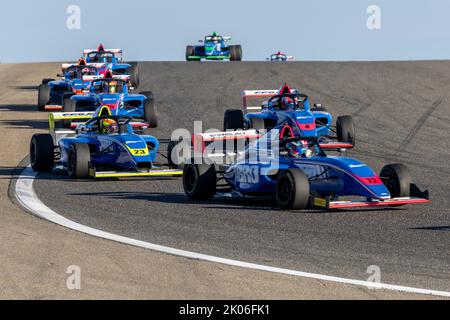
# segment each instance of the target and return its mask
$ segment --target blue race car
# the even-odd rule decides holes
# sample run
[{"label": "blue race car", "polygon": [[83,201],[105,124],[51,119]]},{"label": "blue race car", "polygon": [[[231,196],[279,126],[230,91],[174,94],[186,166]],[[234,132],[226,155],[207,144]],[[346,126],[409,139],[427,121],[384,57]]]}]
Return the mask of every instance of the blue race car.
[{"label": "blue race car", "polygon": [[134,134],[130,123],[131,117],[105,115],[100,117],[92,118],[85,124],[79,126],[74,134],[67,136],[68,132],[53,132],[49,134],[37,134],[32,137],[30,148],[30,159],[33,170],[37,172],[50,172],[55,168],[60,168],[67,172],[71,178],[82,179],[90,177],[97,178],[144,177],[179,176],[183,172],[156,164],[157,157],[160,147],[160,142],[153,136]]},{"label": "blue race car", "polygon": [[[318,104],[311,108],[309,97],[290,87],[286,84],[278,90],[247,90],[243,92],[244,111],[237,109],[231,109],[226,111],[224,117],[224,131],[231,130],[253,129],[258,130],[265,130],[269,131],[279,125],[286,125],[297,128],[303,137],[318,137],[324,139],[329,139],[336,140],[340,142],[355,144],[356,140],[356,134],[354,124],[351,116],[341,116],[337,118],[336,126],[333,126],[333,117],[322,105]],[[248,103],[249,98],[269,98],[269,100],[258,106],[249,106]]]},{"label": "blue race car", "polygon": [[139,94],[130,94],[126,80],[116,78],[107,72],[105,79],[94,79],[89,85],[87,94],[71,96],[64,104],[64,113],[83,112],[90,112],[94,113],[97,109],[103,106],[107,106],[111,110],[112,114],[118,116],[131,116],[134,120],[145,121],[148,128],[156,128],[158,124],[157,112],[152,92],[143,92]]},{"label": "blue race car", "polygon": [[[299,137],[294,135],[287,138],[280,138],[279,132],[283,128],[279,126],[268,134],[277,134],[276,138],[280,140],[276,147],[270,144],[264,144],[265,152],[257,153],[262,150],[259,145],[260,139],[248,145],[243,154],[234,163],[218,165],[205,160],[211,155],[203,153],[201,161],[191,161],[184,165],[183,184],[186,195],[191,200],[210,200],[216,195],[227,197],[265,199],[270,198],[275,199],[280,209],[287,210],[300,210],[309,206],[325,209],[337,209],[367,207],[395,207],[410,204],[428,203],[428,192],[422,192],[413,183],[408,168],[400,164],[385,165],[379,176],[368,166],[357,160],[341,156],[327,156],[324,150],[331,149],[350,148],[352,144],[332,143],[321,144],[316,137]],[[257,131],[250,132],[243,131],[242,135],[249,136]],[[223,138],[217,133],[218,141]],[[264,156],[255,158],[256,154]]]},{"label": "blue race car", "polygon": [[86,90],[90,83],[90,81],[85,80],[87,77],[99,75],[98,69],[92,66],[80,65],[73,65],[65,69],[65,70],[62,80],[58,81],[51,79],[44,79],[39,87],[38,100],[37,107],[39,111],[48,111],[61,110],[63,109],[64,101],[74,95],[81,94]]},{"label": "blue race car", "polygon": [[88,65],[94,66],[98,68],[100,74],[104,74],[109,71],[114,75],[129,75],[131,84],[134,88],[138,88],[140,83],[140,78],[139,67],[137,63],[130,63],[132,64],[123,63],[122,61],[123,49],[105,49],[101,43],[97,49],[87,49],[83,51],[83,58]]},{"label": "blue race car", "polygon": [[211,35],[206,36],[204,40],[198,40],[204,45],[192,46],[187,46],[186,53],[186,61],[201,61],[202,59],[211,60],[219,60],[242,61],[242,47],[239,45],[229,45],[226,43],[232,39],[229,37],[223,37],[216,34],[218,33],[214,33]]}]

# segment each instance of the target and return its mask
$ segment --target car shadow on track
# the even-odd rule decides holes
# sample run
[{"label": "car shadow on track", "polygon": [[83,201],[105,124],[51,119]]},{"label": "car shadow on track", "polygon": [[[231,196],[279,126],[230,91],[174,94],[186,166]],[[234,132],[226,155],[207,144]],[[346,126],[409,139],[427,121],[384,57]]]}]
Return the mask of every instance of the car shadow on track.
[{"label": "car shadow on track", "polygon": [[48,129],[49,125],[48,120],[2,120],[1,119],[0,124],[7,128],[12,129]]},{"label": "car shadow on track", "polygon": [[0,111],[4,111],[21,112],[36,111],[37,109],[36,105],[30,104],[2,104],[4,105],[0,105]]},{"label": "car shadow on track", "polygon": [[449,232],[450,230],[450,225],[448,226],[439,226],[423,227],[411,228],[411,230],[431,231],[445,231]]},{"label": "car shadow on track", "polygon": [[[185,195],[181,193],[166,193],[144,192],[96,192],[92,193],[73,193],[68,195],[77,196],[102,197],[115,200],[131,200],[157,202],[171,204],[198,205],[205,209],[218,210],[228,210],[263,211],[289,212],[310,213],[353,213],[358,211],[354,209],[352,210],[335,209],[331,210],[309,209],[294,211],[279,210],[273,200],[238,199],[234,199],[217,197],[211,200],[205,201],[189,201]],[[398,211],[403,210],[399,208],[366,208],[363,212],[375,212]]]},{"label": "car shadow on track", "polygon": [[37,91],[39,90],[39,86],[37,85],[24,85],[22,86],[18,86],[11,87],[9,88],[17,90],[32,91]]}]

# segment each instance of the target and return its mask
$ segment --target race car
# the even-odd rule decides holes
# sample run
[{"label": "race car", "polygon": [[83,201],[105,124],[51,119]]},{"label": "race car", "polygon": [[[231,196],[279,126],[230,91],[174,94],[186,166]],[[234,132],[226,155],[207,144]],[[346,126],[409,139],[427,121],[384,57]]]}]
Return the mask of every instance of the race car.
[{"label": "race car", "polygon": [[280,51],[274,54],[272,54],[269,58],[265,59],[272,62],[283,61],[289,61],[294,60],[294,58],[293,56],[289,56],[285,54]]},{"label": "race car", "polygon": [[[323,139],[330,139],[350,143],[354,145],[356,142],[356,133],[352,117],[350,116],[341,116],[337,118],[336,126],[333,126],[333,116],[320,104],[316,104],[311,109],[309,96],[301,93],[285,84],[278,90],[246,90],[242,92],[243,100],[243,110],[239,109],[231,109],[226,111],[224,117],[224,131],[231,130],[253,129],[260,130],[269,130],[281,124],[285,124],[298,129],[302,136],[307,137],[319,137]],[[269,98],[260,106],[248,106],[249,98]]]},{"label": "race car", "polygon": [[[152,92],[143,92],[139,94],[130,94],[126,80],[117,78],[110,74],[107,78],[92,80],[88,88],[88,93],[81,95],[76,95],[72,96],[64,102],[63,113],[84,112],[90,112],[94,113],[98,108],[106,105],[111,111],[113,116],[130,116],[133,120],[137,120],[140,122],[145,121],[145,126],[149,128],[156,128],[158,124],[157,112]],[[66,122],[66,128],[68,123]]]},{"label": "race car", "polygon": [[219,60],[242,61],[242,47],[239,45],[229,45],[226,43],[232,39],[229,37],[223,37],[218,35],[214,32],[213,34],[205,37],[204,40],[198,40],[203,45],[193,46],[187,46],[186,51],[186,61],[201,61],[202,59],[211,60]]},{"label": "race car", "polygon": [[130,124],[131,117],[106,115],[92,118],[85,124],[79,126],[76,131],[52,131],[48,134],[35,134],[32,138],[30,146],[30,161],[34,172],[51,172],[56,168],[67,172],[70,178],[76,179],[95,178],[147,177],[181,176],[182,171],[158,164],[156,162],[160,147],[160,142],[155,137],[147,135],[138,135],[133,133],[133,129]]},{"label": "race car", "polygon": [[[122,62],[123,58],[123,49],[105,49],[101,43],[97,49],[87,49],[83,50],[83,56],[79,61],[84,61],[87,65],[96,67],[100,74],[104,74],[109,71],[114,75],[130,75],[130,82],[133,87],[138,88],[140,84],[140,80],[139,67],[137,63],[133,63],[127,64]],[[65,68],[69,67],[73,64],[62,64],[63,73]]]},{"label": "race car", "polygon": [[[328,156],[324,150],[339,150],[345,148],[351,148],[351,144],[337,143],[320,143],[317,137],[300,137],[292,135],[285,137],[279,134],[283,126],[279,126],[266,135],[247,145],[243,153],[231,164],[222,161],[220,165],[204,159],[210,159],[211,155],[203,151],[201,161],[190,161],[184,165],[183,186],[188,199],[195,201],[211,199],[216,196],[235,198],[274,199],[281,210],[300,210],[309,207],[315,207],[323,209],[340,209],[370,207],[397,207],[410,204],[422,204],[430,202],[428,191],[422,192],[412,181],[411,175],[407,167],[401,164],[391,164],[384,167],[379,176],[367,165],[355,159],[343,156]],[[233,133],[234,139],[239,139],[239,135],[245,138],[258,133],[254,130]],[[213,134],[218,141],[231,132]],[[279,141],[275,143],[273,137]]]},{"label": "race car", "polygon": [[92,66],[80,65],[73,65],[65,69],[65,72],[61,80],[57,81],[53,79],[44,79],[38,90],[38,100],[37,107],[38,111],[58,110],[62,110],[64,102],[64,100],[69,99],[72,95],[81,94],[86,90],[90,83],[90,81],[87,77],[99,76],[98,69]]}]

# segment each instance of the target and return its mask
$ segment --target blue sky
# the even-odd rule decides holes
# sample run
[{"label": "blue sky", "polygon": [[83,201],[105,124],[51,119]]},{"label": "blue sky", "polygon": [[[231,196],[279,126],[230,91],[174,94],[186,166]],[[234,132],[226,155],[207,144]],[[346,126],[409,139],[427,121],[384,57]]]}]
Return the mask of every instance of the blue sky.
[{"label": "blue sky", "polygon": [[[244,60],[263,60],[272,53],[281,50],[293,56],[298,60],[403,60],[426,59],[450,59],[450,1],[446,0],[313,0],[286,0],[282,1],[266,0],[230,0],[217,2],[173,0],[158,1],[150,0],[105,1],[79,0],[15,0],[2,3],[0,62],[67,61],[79,58],[83,48],[95,47],[102,41],[106,46],[124,48],[126,60],[184,60],[185,48],[187,44],[194,44],[207,33],[214,31],[233,37],[232,43],[243,45]],[[366,8],[373,4],[381,8],[381,30],[371,31],[366,28],[367,17]],[[69,16],[66,12],[68,5],[78,5],[81,9],[81,30],[69,30],[66,26],[66,21]]]}]

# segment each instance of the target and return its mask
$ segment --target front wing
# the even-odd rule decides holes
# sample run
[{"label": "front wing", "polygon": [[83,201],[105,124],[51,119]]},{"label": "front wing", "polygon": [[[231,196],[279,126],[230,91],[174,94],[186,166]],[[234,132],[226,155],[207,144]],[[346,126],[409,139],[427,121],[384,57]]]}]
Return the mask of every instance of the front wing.
[{"label": "front wing", "polygon": [[183,175],[183,171],[176,169],[159,169],[127,172],[107,171],[96,171],[95,168],[89,168],[89,176],[95,179],[110,178],[115,178],[138,177],[178,177]]}]

